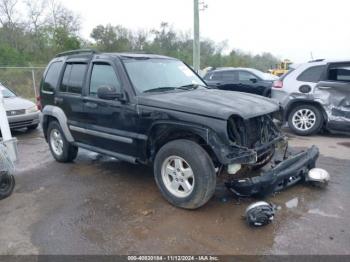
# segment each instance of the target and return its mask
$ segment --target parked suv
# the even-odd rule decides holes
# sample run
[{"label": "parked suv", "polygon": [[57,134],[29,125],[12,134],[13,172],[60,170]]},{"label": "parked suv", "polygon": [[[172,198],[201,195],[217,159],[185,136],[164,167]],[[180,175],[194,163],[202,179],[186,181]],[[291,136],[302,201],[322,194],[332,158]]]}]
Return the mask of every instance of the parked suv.
[{"label": "parked suv", "polygon": [[256,94],[268,97],[272,96],[271,95],[271,90],[274,79],[272,79],[272,75],[267,74],[255,69],[249,68],[234,68],[226,67],[209,71],[204,77],[204,79],[209,86],[212,86],[222,90],[243,92]]},{"label": "parked suv", "polygon": [[[272,119],[280,114],[279,105],[269,99],[249,94],[239,93],[231,93],[209,88],[194,71],[179,60],[163,56],[140,54],[98,53],[87,50],[80,50],[60,54],[50,62],[45,72],[41,83],[42,123],[44,134],[54,158],[60,162],[69,162],[76,158],[79,147],[104,154],[136,164],[153,164],[156,182],[163,196],[171,203],[176,206],[189,209],[197,208],[205,204],[214,194],[217,176],[225,167],[230,174],[234,174],[244,166],[258,168],[268,163],[274,154],[276,144],[285,144],[285,139]],[[284,161],[264,176],[253,180],[239,178],[230,184],[237,193],[243,195],[251,195],[286,185],[315,165],[318,154],[316,147],[306,152]]]},{"label": "parked suv", "polygon": [[291,70],[274,83],[272,90],[272,97],[280,102],[283,106],[285,110],[285,119],[292,131],[299,135],[309,135],[317,133],[323,128],[333,131],[350,132],[350,61],[336,61],[316,60],[308,63],[297,65],[292,65]]}]

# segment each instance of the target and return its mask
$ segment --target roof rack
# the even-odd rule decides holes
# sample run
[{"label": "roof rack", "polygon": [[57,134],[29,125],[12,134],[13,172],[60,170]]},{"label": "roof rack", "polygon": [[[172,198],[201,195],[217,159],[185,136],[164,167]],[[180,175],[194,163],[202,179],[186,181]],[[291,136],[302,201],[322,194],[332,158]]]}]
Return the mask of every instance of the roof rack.
[{"label": "roof rack", "polygon": [[65,56],[78,54],[87,53],[93,54],[97,53],[97,51],[92,49],[78,49],[76,50],[72,50],[60,53],[56,55],[56,57],[60,57]]},{"label": "roof rack", "polygon": [[307,63],[321,62],[325,61],[325,59],[314,59],[316,60],[312,60]]}]

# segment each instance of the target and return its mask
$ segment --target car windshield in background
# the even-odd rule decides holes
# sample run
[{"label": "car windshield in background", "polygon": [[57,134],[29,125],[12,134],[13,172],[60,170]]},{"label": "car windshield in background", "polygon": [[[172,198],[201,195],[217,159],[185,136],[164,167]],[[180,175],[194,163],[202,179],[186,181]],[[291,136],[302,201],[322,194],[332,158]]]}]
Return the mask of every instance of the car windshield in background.
[{"label": "car windshield in background", "polygon": [[261,79],[264,80],[276,80],[272,78],[274,77],[272,76],[271,76],[268,74],[262,72],[256,69],[250,69],[250,71]]},{"label": "car windshield in background", "polygon": [[170,91],[176,89],[188,89],[206,85],[195,73],[182,62],[177,60],[169,59],[152,58],[146,59],[137,59],[129,58],[123,60],[128,74],[134,87],[140,92],[144,93],[153,91],[160,92]]},{"label": "car windshield in background", "polygon": [[1,85],[0,84],[0,89],[4,98],[16,97],[16,95],[11,91],[5,87]]}]

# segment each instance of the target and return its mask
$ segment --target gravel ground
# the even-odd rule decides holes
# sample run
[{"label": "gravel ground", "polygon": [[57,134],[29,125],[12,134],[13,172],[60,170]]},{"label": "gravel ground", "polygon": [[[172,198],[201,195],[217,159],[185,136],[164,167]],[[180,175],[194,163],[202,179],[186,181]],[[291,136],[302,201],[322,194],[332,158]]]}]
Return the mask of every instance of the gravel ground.
[{"label": "gravel ground", "polygon": [[150,168],[128,164],[81,149],[75,164],[61,164],[54,161],[40,130],[29,132],[16,132],[15,136],[19,139],[19,149],[20,161],[17,165],[16,178],[16,189],[12,196],[0,202],[0,254],[180,254],[214,254],[218,255],[231,254],[350,254],[350,230],[348,225],[350,214],[350,137],[329,135],[310,137],[299,137],[289,134],[291,147],[304,147],[317,144],[322,152],[317,165],[329,171],[332,179],[328,187],[322,190],[305,185],[298,185],[267,199],[278,206],[279,210],[273,223],[268,226],[258,229],[249,228],[242,217],[245,209],[254,199],[236,199],[222,185],[218,185],[214,198],[204,207],[195,211],[185,211],[169,205],[161,196],[156,187]]}]

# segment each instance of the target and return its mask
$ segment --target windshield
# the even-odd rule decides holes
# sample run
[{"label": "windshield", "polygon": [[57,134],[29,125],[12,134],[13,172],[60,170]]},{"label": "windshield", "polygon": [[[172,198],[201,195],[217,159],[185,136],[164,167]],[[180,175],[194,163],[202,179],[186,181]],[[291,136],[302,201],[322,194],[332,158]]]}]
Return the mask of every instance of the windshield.
[{"label": "windshield", "polygon": [[16,97],[16,95],[11,91],[5,87],[0,84],[0,89],[4,98]]},{"label": "windshield", "polygon": [[156,90],[160,92],[169,91],[181,87],[199,85],[205,86],[205,83],[189,68],[182,62],[177,60],[167,59],[135,59],[124,59],[123,61],[132,83],[137,90],[143,93],[152,90]]},{"label": "windshield", "polygon": [[256,69],[251,69],[249,70],[261,79],[264,80],[276,80],[269,74],[263,73],[263,72]]}]

